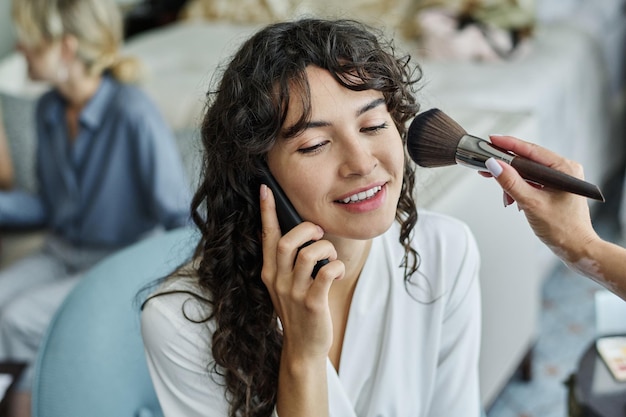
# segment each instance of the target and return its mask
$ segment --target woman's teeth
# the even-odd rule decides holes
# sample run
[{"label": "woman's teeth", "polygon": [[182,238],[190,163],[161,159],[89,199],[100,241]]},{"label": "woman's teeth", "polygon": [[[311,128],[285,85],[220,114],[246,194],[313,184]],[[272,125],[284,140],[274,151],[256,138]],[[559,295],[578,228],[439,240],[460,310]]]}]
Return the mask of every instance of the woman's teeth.
[{"label": "woman's teeth", "polygon": [[372,197],[379,192],[382,188],[382,186],[377,186],[375,187],[370,189],[363,192],[357,193],[353,195],[342,200],[341,201],[341,202],[346,204],[360,201],[368,199]]}]

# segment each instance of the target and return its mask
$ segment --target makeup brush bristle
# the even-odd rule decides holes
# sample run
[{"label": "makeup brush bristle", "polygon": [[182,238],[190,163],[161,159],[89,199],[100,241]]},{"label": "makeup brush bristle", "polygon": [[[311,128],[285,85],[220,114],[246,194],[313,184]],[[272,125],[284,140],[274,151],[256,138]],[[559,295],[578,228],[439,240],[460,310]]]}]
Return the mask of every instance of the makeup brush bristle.
[{"label": "makeup brush bristle", "polygon": [[410,156],[417,164],[423,167],[436,167],[456,164],[456,151],[459,141],[467,133],[458,123],[437,108],[433,108],[416,116],[409,127],[407,138],[407,149]]}]

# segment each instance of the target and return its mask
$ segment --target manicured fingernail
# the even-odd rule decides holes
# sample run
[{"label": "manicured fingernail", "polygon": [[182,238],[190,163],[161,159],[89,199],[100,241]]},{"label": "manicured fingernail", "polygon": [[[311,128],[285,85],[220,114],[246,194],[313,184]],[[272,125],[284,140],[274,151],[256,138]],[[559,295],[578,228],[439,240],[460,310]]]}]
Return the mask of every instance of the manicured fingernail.
[{"label": "manicured fingernail", "polygon": [[265,184],[261,184],[260,191],[260,198],[261,200],[265,200],[267,197],[267,187]]},{"label": "manicured fingernail", "polygon": [[507,194],[505,193],[502,194],[503,198],[503,204],[505,208],[509,205],[509,201],[507,197]]},{"label": "manicured fingernail", "polygon": [[507,135],[497,133],[493,133],[488,135],[491,137],[492,136],[500,137],[507,136]]},{"label": "manicured fingernail", "polygon": [[489,171],[494,177],[497,177],[502,173],[503,169],[501,165],[492,157],[488,159],[487,159],[485,163],[486,167]]}]

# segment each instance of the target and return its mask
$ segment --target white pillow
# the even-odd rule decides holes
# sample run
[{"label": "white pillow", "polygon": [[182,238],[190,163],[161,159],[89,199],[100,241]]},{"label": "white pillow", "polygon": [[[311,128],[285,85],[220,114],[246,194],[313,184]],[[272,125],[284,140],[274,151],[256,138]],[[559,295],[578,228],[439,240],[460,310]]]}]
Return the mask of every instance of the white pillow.
[{"label": "white pillow", "polygon": [[22,54],[15,52],[0,60],[0,92],[8,93],[14,96],[36,98],[49,88],[47,84],[44,83],[31,81],[28,77],[27,68],[27,64]]}]

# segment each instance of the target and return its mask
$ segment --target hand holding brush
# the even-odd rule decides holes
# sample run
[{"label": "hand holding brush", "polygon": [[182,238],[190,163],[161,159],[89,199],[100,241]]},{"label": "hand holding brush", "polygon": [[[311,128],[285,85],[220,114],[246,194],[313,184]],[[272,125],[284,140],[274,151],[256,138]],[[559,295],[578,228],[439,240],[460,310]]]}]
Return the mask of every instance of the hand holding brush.
[{"label": "hand holding brush", "polygon": [[[596,186],[574,176],[582,176],[582,167],[578,164],[539,146],[508,136],[491,136],[493,143],[467,134],[459,125],[439,110],[434,109],[417,116],[409,129],[407,144],[410,156],[418,165],[426,167],[444,166],[459,163],[483,170],[494,176],[505,192],[506,196],[515,200],[525,215],[534,233],[547,246],[569,267],[579,273],[592,279],[626,300],[626,249],[601,238],[593,228],[588,203],[576,194],[604,201],[602,194]],[[545,192],[525,183],[529,180],[552,188],[557,192]]]},{"label": "hand holding brush", "polygon": [[[554,254],[563,260],[567,266],[579,273],[592,279],[626,300],[626,249],[603,239],[595,232],[591,219],[589,207],[585,199],[569,192],[545,192],[527,184],[515,169],[500,161],[488,159],[486,163],[490,173],[502,187],[509,202],[516,201],[519,208],[524,214],[537,237],[552,250]],[[494,136],[490,138],[496,146],[513,151],[516,154],[582,178],[583,170],[581,165],[541,147],[509,136]]]},{"label": "hand holding brush", "polygon": [[604,202],[604,197],[597,186],[575,177],[541,164],[498,147],[489,141],[469,134],[455,121],[439,109],[434,108],[422,113],[415,117],[408,130],[407,145],[408,153],[417,164],[423,167],[435,167],[459,164],[481,170],[487,171],[485,164],[489,158],[494,158],[505,162],[515,168],[524,179],[548,187],[580,195]]}]

